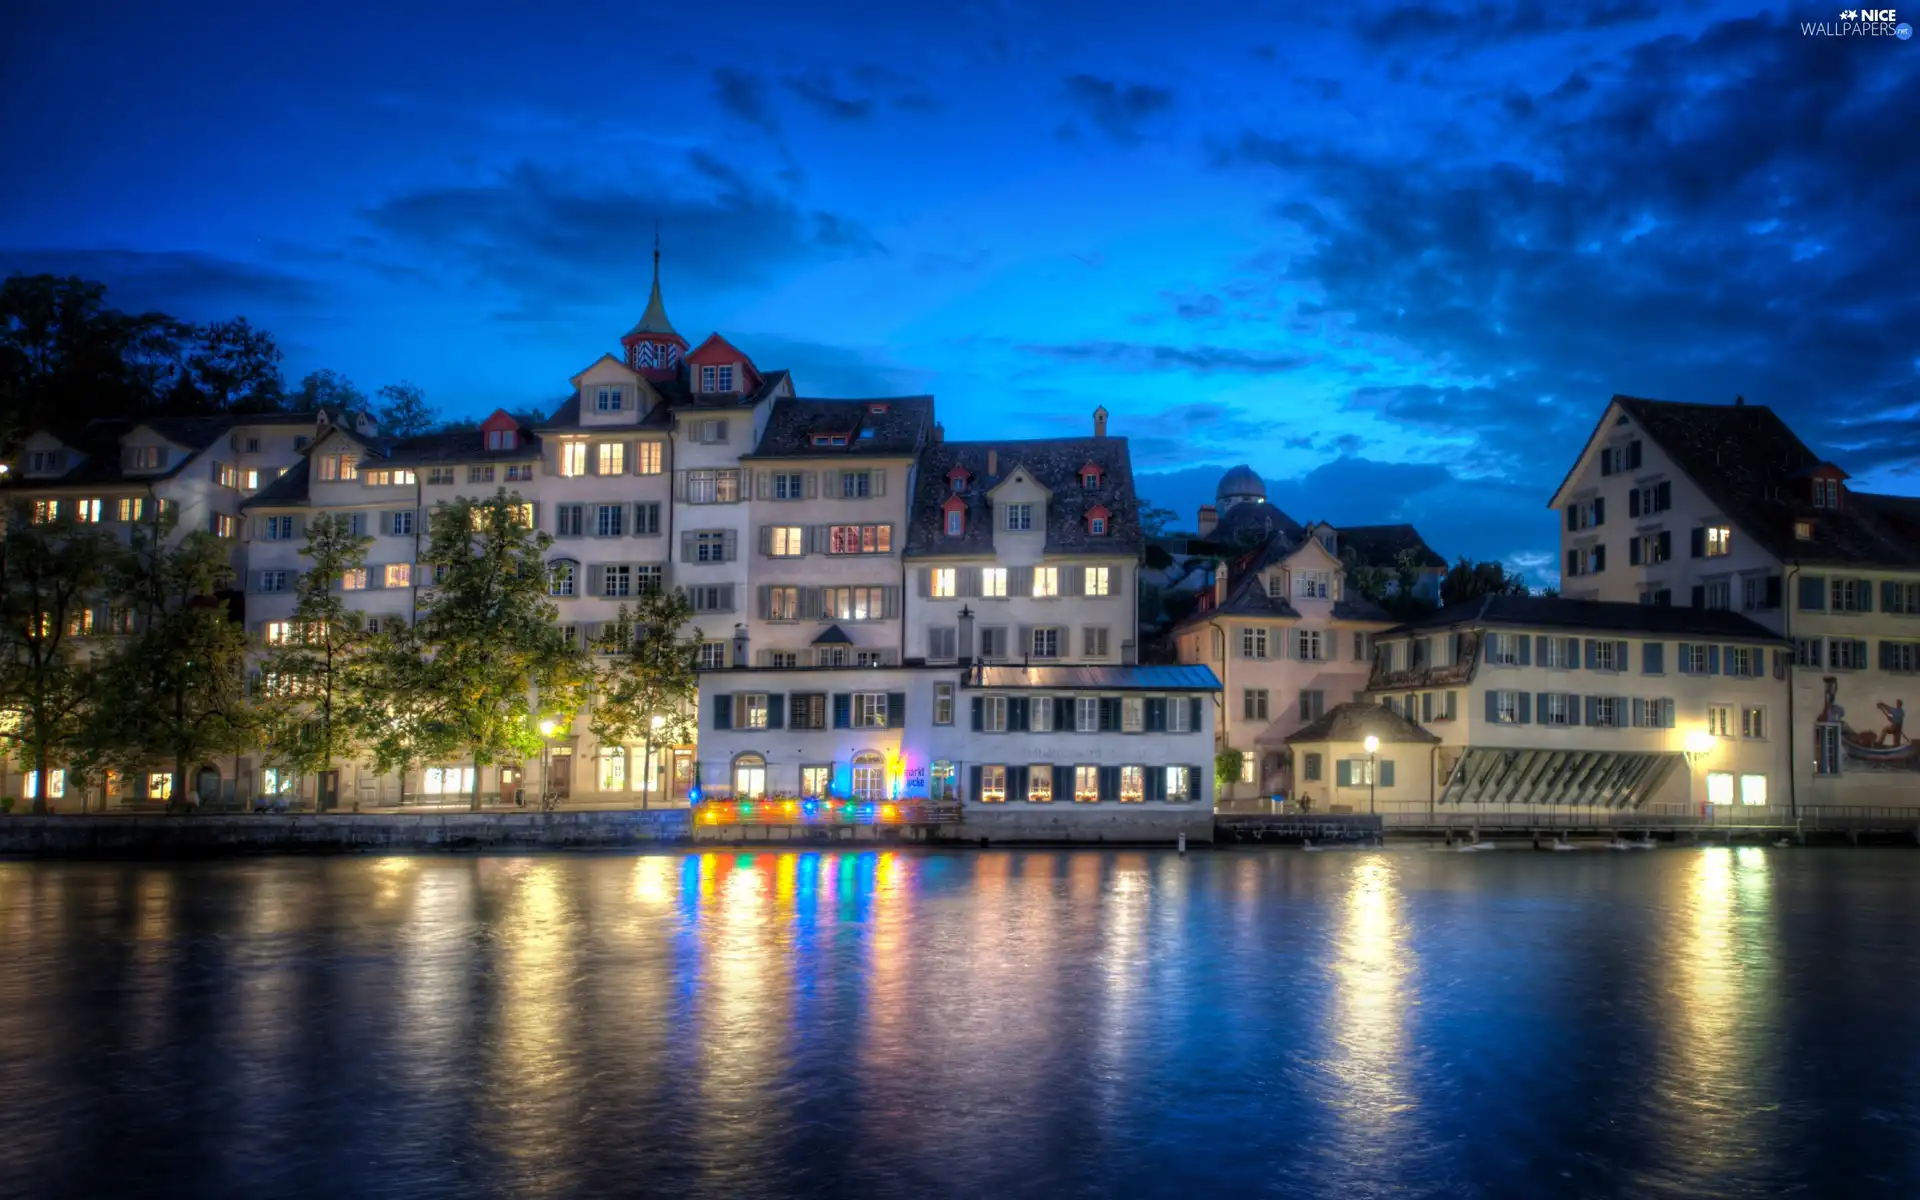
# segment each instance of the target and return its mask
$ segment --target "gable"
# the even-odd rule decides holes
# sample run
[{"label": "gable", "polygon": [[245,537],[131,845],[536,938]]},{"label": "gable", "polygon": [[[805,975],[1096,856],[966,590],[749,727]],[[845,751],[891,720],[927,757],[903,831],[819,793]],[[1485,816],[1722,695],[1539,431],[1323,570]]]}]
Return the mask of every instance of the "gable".
[{"label": "gable", "polygon": [[[1645,436],[1615,399],[1609,401],[1602,416],[1549,502],[1548,508],[1559,509],[1567,503],[1577,481],[1586,475],[1590,466],[1596,462],[1600,448],[1614,436],[1617,429],[1624,428]],[[1623,427],[1620,422],[1624,418],[1627,423]]]},{"label": "gable", "polygon": [[1035,498],[1050,498],[1053,493],[1022,465],[1015,465],[1000,482],[985,493],[992,501],[999,502],[1007,499],[1020,500]]},{"label": "gable", "polygon": [[1291,570],[1316,570],[1339,571],[1344,570],[1344,565],[1338,557],[1327,551],[1324,545],[1316,538],[1309,538],[1296,550],[1282,559],[1281,563]]},{"label": "gable", "polygon": [[570,384],[576,388],[599,383],[614,383],[629,384],[643,380],[641,375],[610,354],[603,354],[600,358],[570,379]]}]

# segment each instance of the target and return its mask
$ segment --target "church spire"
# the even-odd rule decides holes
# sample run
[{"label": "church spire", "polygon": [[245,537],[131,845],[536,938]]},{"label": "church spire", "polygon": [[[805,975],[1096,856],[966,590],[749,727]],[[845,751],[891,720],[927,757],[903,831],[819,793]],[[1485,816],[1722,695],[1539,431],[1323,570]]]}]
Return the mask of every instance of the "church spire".
[{"label": "church spire", "polygon": [[666,313],[660,285],[660,253],[659,226],[656,220],[652,283],[648,303],[639,321],[622,340],[629,366],[643,373],[656,376],[676,374],[680,355],[688,348],[688,343],[673,327]]}]

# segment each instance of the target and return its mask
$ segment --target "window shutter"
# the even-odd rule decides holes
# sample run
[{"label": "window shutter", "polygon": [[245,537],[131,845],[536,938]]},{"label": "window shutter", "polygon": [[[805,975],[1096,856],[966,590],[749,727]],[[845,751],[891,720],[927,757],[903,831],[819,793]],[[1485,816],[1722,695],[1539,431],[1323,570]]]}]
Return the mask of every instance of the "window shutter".
[{"label": "window shutter", "polygon": [[1120,726],[1120,702],[1119,698],[1103,697],[1099,699],[1098,712],[1098,722],[1099,732],[1115,732]]},{"label": "window shutter", "polygon": [[1659,557],[1664,561],[1670,561],[1672,557],[1671,543],[1672,539],[1671,531],[1662,530],[1658,536]]},{"label": "window shutter", "polygon": [[1519,659],[1519,665],[1524,666],[1531,665],[1530,640],[1523,636],[1518,639]]},{"label": "window shutter", "polygon": [[1165,801],[1165,769],[1160,767],[1149,766],[1143,768],[1144,784],[1144,799],[1149,802]]},{"label": "window shutter", "polygon": [[1353,786],[1353,760],[1341,759],[1336,762],[1336,786],[1344,788]]},{"label": "window shutter", "polygon": [[1871,613],[1873,609],[1873,590],[1866,580],[1856,581],[1859,604],[1859,611],[1863,613]]},{"label": "window shutter", "polygon": [[711,707],[713,727],[717,730],[730,730],[733,726],[733,696],[729,694],[717,694],[712,697],[713,702]]},{"label": "window shutter", "polygon": [[983,720],[984,698],[977,696],[971,700],[971,731],[978,732],[983,730]]},{"label": "window shutter", "polygon": [[1642,670],[1643,674],[1659,674],[1663,672],[1664,643],[1650,641],[1643,644],[1643,663]]},{"label": "window shutter", "polygon": [[1060,595],[1077,597],[1085,594],[1085,568],[1078,565],[1060,567],[1060,589]]},{"label": "window shutter", "polygon": [[1705,528],[1697,526],[1690,530],[1690,556],[1696,558],[1703,557],[1705,548]]},{"label": "window shutter", "polygon": [[737,531],[729,529],[723,531],[723,539],[722,560],[728,562],[737,561]]},{"label": "window shutter", "polygon": [[1631,725],[1638,728],[1647,726],[1647,701],[1640,697],[1634,697],[1631,702]]},{"label": "window shutter", "polygon": [[841,494],[840,471],[832,469],[827,469],[820,472],[821,485],[824,496],[828,498],[839,498]]},{"label": "window shutter", "polygon": [[1636,536],[1629,541],[1629,565],[1641,565],[1642,559],[1642,552],[1641,539]]},{"label": "window shutter", "polygon": [[1593,548],[1593,572],[1598,573],[1604,571],[1606,566],[1606,544],[1599,544]]},{"label": "window shutter", "polygon": [[1705,609],[1706,590],[1704,586],[1696,585],[1691,588],[1691,606],[1696,609]]},{"label": "window shutter", "polygon": [[[1884,581],[1881,586],[1881,612],[1897,612],[1901,608],[1899,590],[1900,585],[1890,581]],[[1777,597],[1778,591],[1777,577],[1769,577],[1769,597]]]},{"label": "window shutter", "polygon": [[1033,568],[1029,566],[1016,566],[1007,568],[1007,594],[1009,598],[1031,596],[1033,584]]},{"label": "window shutter", "polygon": [[1587,670],[1597,670],[1597,639],[1588,638],[1584,642],[1584,665]]},{"label": "window shutter", "polygon": [[1576,726],[1582,724],[1582,717],[1580,699],[1577,695],[1568,695],[1566,698],[1569,723]]},{"label": "window shutter", "polygon": [[1629,643],[1623,639],[1615,642],[1615,670],[1625,673],[1629,668]]},{"label": "window shutter", "polygon": [[1578,698],[1584,700],[1584,723],[1589,726],[1593,726],[1596,722],[1597,696],[1588,695]]},{"label": "window shutter", "polygon": [[695,551],[695,539],[692,531],[683,531],[682,535],[681,556],[681,561],[689,563],[694,561]]},{"label": "window shutter", "polygon": [[815,499],[818,495],[818,479],[815,473],[811,471],[801,472],[803,479],[802,491],[804,499]]},{"label": "window shutter", "polygon": [[980,596],[980,569],[976,567],[962,566],[956,568],[956,595],[967,598],[974,598]]},{"label": "window shutter", "polygon": [[1593,526],[1598,527],[1604,525],[1604,497],[1596,497],[1593,501]]},{"label": "window shutter", "polygon": [[1024,659],[1031,653],[1033,642],[1032,634],[1034,626],[1029,625],[1018,625],[1017,630],[1020,644],[1016,651],[1008,657]]},{"label": "window shutter", "polygon": [[1721,673],[1721,653],[1719,645],[1709,645],[1707,649],[1708,653],[1708,674],[1717,675]]},{"label": "window shutter", "polygon": [[1578,504],[1567,504],[1565,511],[1566,530],[1571,532],[1578,530]]},{"label": "window shutter", "polygon": [[753,473],[755,498],[759,500],[768,500],[772,498],[771,477],[770,471],[758,470]]},{"label": "window shutter", "polygon": [[1029,766],[1008,766],[1007,771],[1007,795],[1010,800],[1024,800],[1028,793]]},{"label": "window shutter", "polygon": [[905,727],[905,709],[906,697],[905,692],[887,692],[887,717],[888,727],[892,729],[900,729]]},{"label": "window shutter", "polygon": [[1636,488],[1629,493],[1629,518],[1637,518],[1641,515],[1640,490]]},{"label": "window shutter", "polygon": [[1531,701],[1531,695],[1525,691],[1518,693],[1519,719],[1520,724],[1532,724]]},{"label": "window shutter", "polygon": [[886,493],[886,479],[887,473],[884,468],[873,468],[870,473],[870,493],[873,498],[883,497]]},{"label": "window shutter", "polygon": [[1394,787],[1395,780],[1394,763],[1392,759],[1378,761],[1378,784],[1383,787]]},{"label": "window shutter", "polygon": [[763,525],[759,529],[759,553],[763,558],[772,556],[773,526]]},{"label": "window shutter", "polygon": [[1581,557],[1579,550],[1569,549],[1566,553],[1566,560],[1565,575],[1572,576],[1579,574],[1579,568]]},{"label": "window shutter", "polygon": [[799,597],[799,620],[825,620],[823,588],[815,587],[800,588]]},{"label": "window shutter", "polygon": [[[1490,666],[1495,660],[1495,644],[1498,636],[1491,632],[1482,633],[1482,653],[1483,661]],[[1386,648],[1390,655],[1392,648],[1391,644]]]},{"label": "window shutter", "polygon": [[1058,696],[1053,698],[1054,710],[1053,728],[1055,732],[1072,732],[1075,728],[1074,700],[1069,696]]},{"label": "window shutter", "polygon": [[1803,611],[1824,611],[1826,604],[1826,591],[1824,577],[1804,576],[1799,579],[1798,608]]},{"label": "window shutter", "polygon": [[885,618],[891,619],[900,616],[901,588],[896,585],[885,587],[883,594],[883,613]]},{"label": "window shutter", "polygon": [[1604,477],[1609,476],[1613,473],[1612,468],[1613,453],[1611,447],[1604,447],[1600,457],[1601,475]]},{"label": "window shutter", "polygon": [[983,767],[979,765],[974,765],[969,768],[970,786],[970,797],[976,801],[982,799],[982,783]]},{"label": "window shutter", "polygon": [[1627,465],[1629,470],[1639,470],[1642,465],[1642,442],[1636,438],[1627,445],[1628,459]]},{"label": "window shutter", "polygon": [[842,693],[837,693],[832,695],[833,713],[833,729],[846,729],[851,727],[851,701],[850,694]]},{"label": "window shutter", "polygon": [[683,470],[675,470],[673,474],[673,500],[684,503],[687,497],[687,472]]},{"label": "window shutter", "polygon": [[1190,710],[1189,730],[1193,732],[1200,732],[1202,727],[1202,699],[1198,697],[1189,698]]},{"label": "window shutter", "polygon": [[1008,701],[1008,730],[1015,732],[1025,732],[1030,730],[1030,706],[1032,702],[1028,697],[1011,697]]},{"label": "window shutter", "polygon": [[1072,765],[1054,765],[1053,770],[1053,796],[1056,801],[1071,801],[1073,797],[1074,771]]},{"label": "window shutter", "polygon": [[1145,701],[1143,714],[1144,728],[1145,732],[1160,732],[1165,730],[1167,700],[1161,698],[1150,698]]},{"label": "window shutter", "polygon": [[916,572],[918,579],[918,596],[923,599],[931,597],[931,580],[932,568],[922,567]]},{"label": "window shutter", "polygon": [[1116,766],[1102,766],[1097,769],[1098,791],[1099,799],[1104,802],[1117,800],[1119,793],[1119,780],[1120,768]]},{"label": "window shutter", "polygon": [[785,698],[784,694],[774,693],[767,696],[768,716],[768,728],[773,729],[785,728]]}]

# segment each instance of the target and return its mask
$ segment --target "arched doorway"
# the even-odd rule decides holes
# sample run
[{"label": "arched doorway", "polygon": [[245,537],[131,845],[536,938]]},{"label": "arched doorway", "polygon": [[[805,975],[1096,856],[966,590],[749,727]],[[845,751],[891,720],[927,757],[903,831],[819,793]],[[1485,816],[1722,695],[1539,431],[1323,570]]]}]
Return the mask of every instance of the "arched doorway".
[{"label": "arched doorway", "polygon": [[204,764],[195,774],[193,792],[198,805],[203,808],[213,807],[220,801],[221,777],[217,768]]},{"label": "arched doorway", "polygon": [[743,801],[761,799],[766,793],[767,782],[766,762],[763,756],[756,753],[744,753],[735,757],[733,765],[733,789],[735,799]]},{"label": "arched doorway", "polygon": [[875,802],[885,798],[885,759],[879,752],[868,751],[855,755],[852,761],[852,790],[855,797],[866,802]]}]

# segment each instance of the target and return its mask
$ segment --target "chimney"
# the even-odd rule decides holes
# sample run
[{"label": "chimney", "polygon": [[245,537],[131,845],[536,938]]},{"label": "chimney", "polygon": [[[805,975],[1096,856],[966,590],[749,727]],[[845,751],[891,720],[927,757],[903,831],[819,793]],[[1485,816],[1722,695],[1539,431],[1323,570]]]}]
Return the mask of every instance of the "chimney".
[{"label": "chimney", "polygon": [[963,667],[969,666],[973,660],[974,628],[975,615],[969,606],[963,606],[958,615],[958,626],[956,644],[958,662]]},{"label": "chimney", "polygon": [[1138,665],[1136,640],[1129,638],[1123,640],[1121,648],[1122,664],[1129,666]]},{"label": "chimney", "polygon": [[933,427],[932,431],[931,440],[936,444],[944,441],[944,427],[942,423],[936,422]]},{"label": "chimney", "polygon": [[1736,395],[1736,398],[1734,402],[1734,407],[1743,407],[1745,404],[1744,395]]},{"label": "chimney", "polygon": [[1197,523],[1199,536],[1203,538],[1208,537],[1217,525],[1218,521],[1218,514],[1215,505],[1202,505],[1199,510]]},{"label": "chimney", "polygon": [[744,622],[736,624],[733,638],[734,648],[733,667],[738,668],[745,668],[748,664],[749,635],[747,626]]},{"label": "chimney", "polygon": [[997,462],[997,449],[989,449],[987,459],[987,474],[989,477],[998,475]]},{"label": "chimney", "polygon": [[1093,411],[1094,434],[1095,438],[1105,438],[1109,412],[1103,406],[1099,406]]}]

